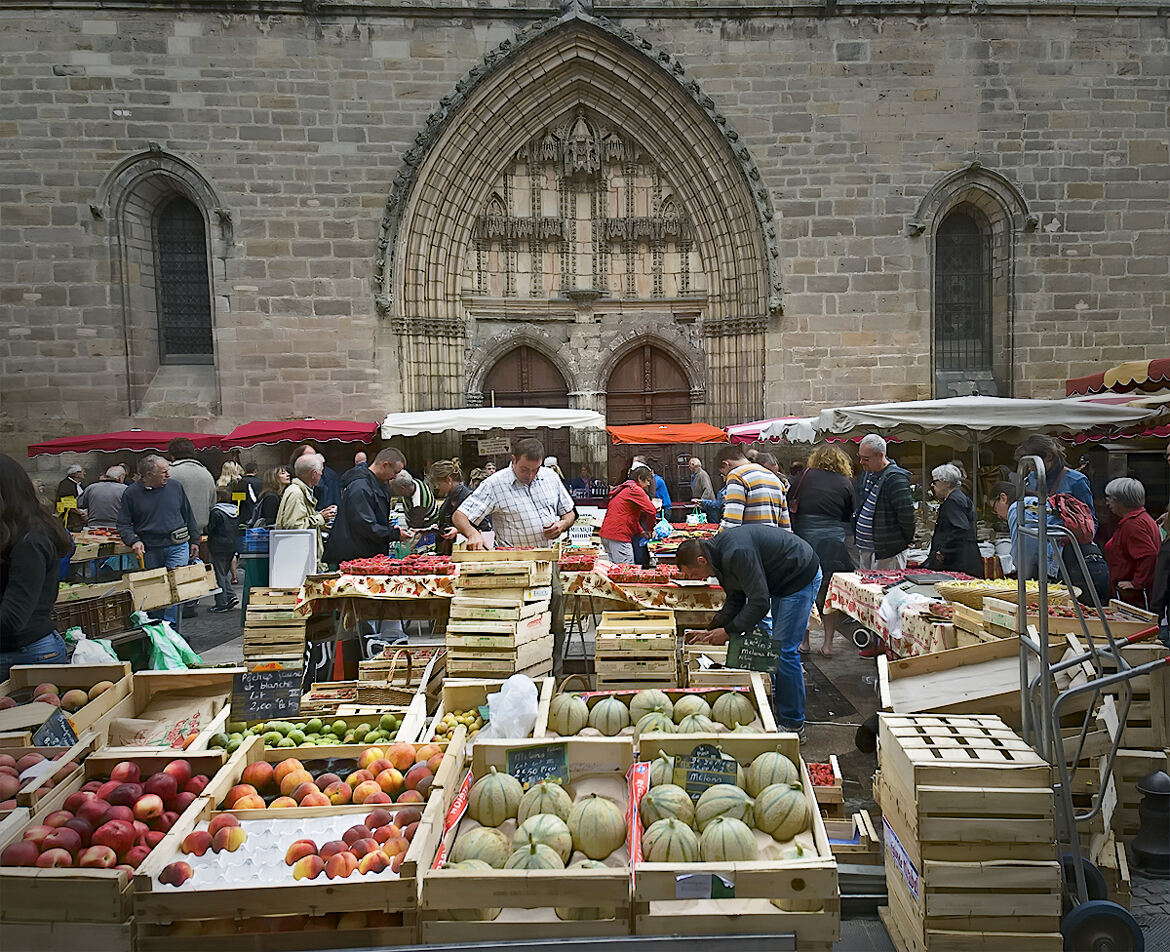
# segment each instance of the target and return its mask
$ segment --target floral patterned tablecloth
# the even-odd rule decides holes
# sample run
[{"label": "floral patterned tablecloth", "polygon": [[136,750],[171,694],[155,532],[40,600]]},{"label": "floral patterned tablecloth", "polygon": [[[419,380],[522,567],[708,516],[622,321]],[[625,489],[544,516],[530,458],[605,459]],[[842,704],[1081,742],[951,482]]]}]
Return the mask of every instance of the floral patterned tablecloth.
[{"label": "floral patterned tablecloth", "polygon": [[344,574],[334,577],[306,580],[297,598],[295,614],[303,617],[327,610],[317,603],[327,599],[364,598],[394,600],[411,600],[440,598],[449,599],[455,595],[454,578],[448,575],[434,576],[381,576]]},{"label": "floral patterned tablecloth", "polygon": [[609,563],[599,559],[592,572],[562,572],[563,594],[567,596],[603,598],[622,603],[632,609],[657,609],[713,613],[721,608],[725,598],[724,591],[717,585],[693,586],[681,586],[670,583],[658,584],[618,584],[608,578],[606,570]]}]

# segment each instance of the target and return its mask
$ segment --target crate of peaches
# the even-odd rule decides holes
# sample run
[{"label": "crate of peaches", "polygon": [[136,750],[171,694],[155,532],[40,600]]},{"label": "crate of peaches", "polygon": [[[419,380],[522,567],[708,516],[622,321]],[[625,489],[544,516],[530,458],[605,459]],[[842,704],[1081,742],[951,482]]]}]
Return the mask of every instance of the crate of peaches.
[{"label": "crate of peaches", "polygon": [[416,929],[417,875],[423,847],[422,830],[443,814],[455,792],[466,732],[461,731],[446,744],[393,744],[385,748],[314,750],[314,760],[283,757],[286,751],[265,750],[259,737],[250,739],[234,754],[201,801],[199,810],[174,826],[154,857],[137,874],[135,908],[141,950],[186,948],[183,940],[210,935],[237,935],[241,949],[262,940],[265,949],[299,948],[305,932],[316,932],[313,948],[413,943]]}]

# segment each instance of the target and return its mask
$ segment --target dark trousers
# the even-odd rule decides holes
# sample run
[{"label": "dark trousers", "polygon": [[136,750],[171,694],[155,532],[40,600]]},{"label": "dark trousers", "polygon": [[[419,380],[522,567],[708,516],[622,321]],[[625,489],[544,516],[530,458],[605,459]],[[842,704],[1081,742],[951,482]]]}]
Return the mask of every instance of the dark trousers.
[{"label": "dark trousers", "polygon": [[217,607],[227,606],[237,599],[231,580],[231,564],[236,553],[231,550],[209,550],[217,585],[220,591],[215,597],[215,603]]}]

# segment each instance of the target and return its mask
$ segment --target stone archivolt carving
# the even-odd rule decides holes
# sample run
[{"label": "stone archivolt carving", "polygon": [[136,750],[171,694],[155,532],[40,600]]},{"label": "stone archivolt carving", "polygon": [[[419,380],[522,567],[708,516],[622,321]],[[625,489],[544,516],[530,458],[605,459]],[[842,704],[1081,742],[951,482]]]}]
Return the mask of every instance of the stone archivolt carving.
[{"label": "stone archivolt carving", "polygon": [[654,158],[626,131],[609,127],[580,107],[570,117],[539,132],[517,151],[492,190],[486,208],[475,218],[475,249],[464,272],[464,293],[491,298],[507,297],[646,300],[704,295],[706,278],[691,222]]}]

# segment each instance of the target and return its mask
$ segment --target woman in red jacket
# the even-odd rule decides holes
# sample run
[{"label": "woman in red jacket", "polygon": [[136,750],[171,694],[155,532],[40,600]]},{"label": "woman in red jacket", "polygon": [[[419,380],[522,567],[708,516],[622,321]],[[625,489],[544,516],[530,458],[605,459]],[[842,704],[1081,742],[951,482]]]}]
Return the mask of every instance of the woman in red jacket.
[{"label": "woman in red jacket", "polygon": [[1115,596],[1136,605],[1145,607],[1151,594],[1154,570],[1161,542],[1161,534],[1156,524],[1145,508],[1145,491],[1141,482],[1131,478],[1120,478],[1110,481],[1105,488],[1107,505],[1113,514],[1119,518],[1115,531],[1105,547],[1105,555],[1109,566],[1111,588]]},{"label": "woman in red jacket", "polygon": [[656,509],[648,493],[654,486],[654,474],[649,467],[637,465],[630,472],[630,479],[613,488],[610,494],[607,511],[600,530],[601,541],[610,560],[616,564],[633,564],[635,560],[633,543],[636,538],[647,534],[654,524],[656,516]]}]

